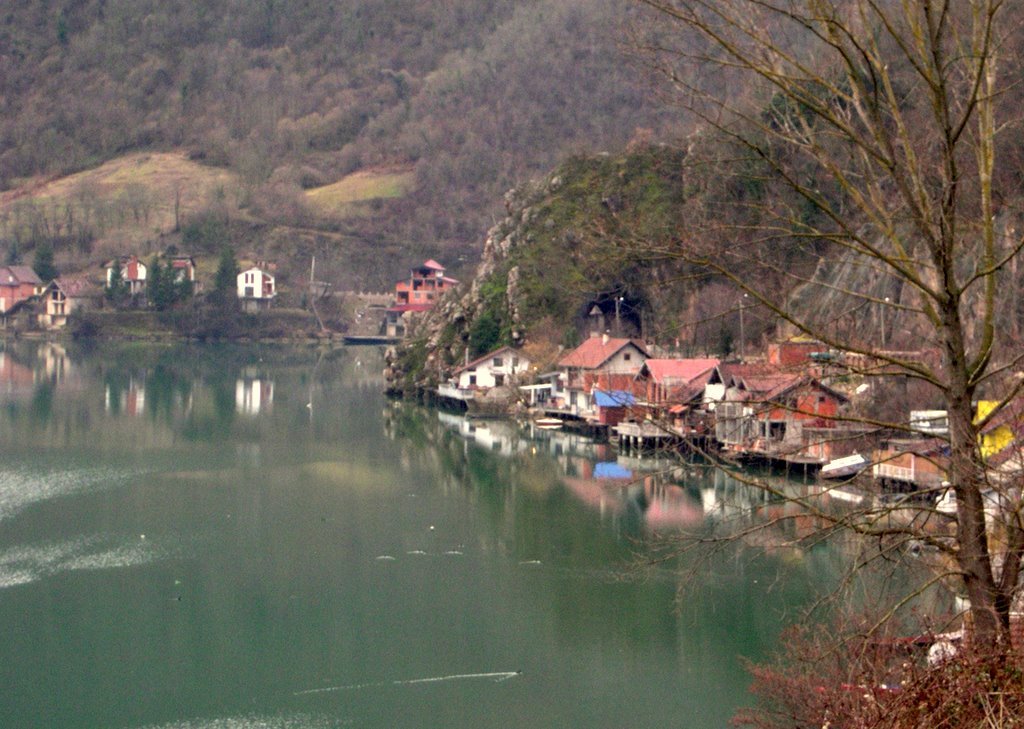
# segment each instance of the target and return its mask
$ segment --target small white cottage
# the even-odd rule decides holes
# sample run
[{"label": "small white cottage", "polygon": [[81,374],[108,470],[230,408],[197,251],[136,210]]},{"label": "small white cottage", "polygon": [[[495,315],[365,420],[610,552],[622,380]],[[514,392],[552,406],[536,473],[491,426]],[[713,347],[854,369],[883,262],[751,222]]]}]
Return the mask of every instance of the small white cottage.
[{"label": "small white cottage", "polygon": [[274,276],[258,267],[253,267],[238,274],[237,281],[237,296],[241,303],[244,311],[251,312],[268,308],[276,295],[275,280]]},{"label": "small white cottage", "polygon": [[453,373],[460,389],[488,389],[512,384],[530,369],[531,361],[518,350],[505,346],[464,365]]}]

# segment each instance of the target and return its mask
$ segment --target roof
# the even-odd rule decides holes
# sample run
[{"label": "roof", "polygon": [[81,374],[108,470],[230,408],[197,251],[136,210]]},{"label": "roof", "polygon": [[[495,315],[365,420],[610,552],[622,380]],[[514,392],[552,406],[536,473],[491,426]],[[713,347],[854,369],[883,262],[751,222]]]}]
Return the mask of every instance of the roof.
[{"label": "roof", "polygon": [[842,403],[848,402],[849,398],[843,394],[810,377],[803,375],[792,374],[760,378],[754,378],[758,387],[775,382],[768,390],[758,389],[751,390],[755,393],[760,393],[759,398],[767,402],[776,401],[783,395],[801,386],[807,385],[824,392]]},{"label": "roof", "polygon": [[498,349],[483,355],[474,360],[469,362],[454,370],[453,374],[457,374],[465,370],[470,369],[486,361],[507,351],[517,356],[521,355],[519,351],[510,346],[506,345]]},{"label": "roof", "polygon": [[67,296],[71,298],[82,298],[100,296],[102,292],[99,286],[84,276],[63,276],[54,280],[51,285],[60,289]]},{"label": "roof", "polygon": [[558,362],[558,367],[574,367],[595,370],[628,345],[633,345],[646,357],[647,351],[643,343],[635,340],[620,338],[591,337]]},{"label": "roof", "polygon": [[776,368],[763,363],[750,363],[726,362],[718,365],[717,369],[724,384],[728,387],[748,387],[746,381],[751,378],[781,374]]},{"label": "roof", "polygon": [[440,271],[444,271],[445,267],[433,259],[428,259],[418,268],[423,268]]},{"label": "roof", "polygon": [[0,267],[0,284],[7,283],[24,283],[41,284],[42,280],[31,267],[22,265],[13,265],[11,266]]},{"label": "roof", "polygon": [[635,404],[635,398],[632,393],[622,390],[614,390],[608,391],[595,389],[593,393],[595,405],[606,408],[631,406]]},{"label": "roof", "polygon": [[676,381],[688,383],[702,375],[709,375],[720,364],[720,360],[712,358],[698,359],[652,359],[646,359],[643,366],[650,372],[651,377],[655,382]]}]

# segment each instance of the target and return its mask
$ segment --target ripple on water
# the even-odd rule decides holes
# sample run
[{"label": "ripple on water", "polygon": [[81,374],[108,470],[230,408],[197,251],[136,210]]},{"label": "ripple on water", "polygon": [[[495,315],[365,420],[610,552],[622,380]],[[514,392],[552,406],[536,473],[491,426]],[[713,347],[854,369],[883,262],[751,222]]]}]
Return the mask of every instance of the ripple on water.
[{"label": "ripple on water", "polygon": [[355,722],[351,719],[342,719],[304,713],[264,717],[260,716],[241,716],[206,719],[194,719],[156,725],[147,725],[141,729],[332,729],[350,726]]},{"label": "ripple on water", "polygon": [[60,542],[16,546],[0,552],[0,589],[30,583],[68,571],[124,568],[146,564],[169,558],[184,556],[190,552],[190,543],[172,539],[140,540],[134,538],[111,536],[94,536]]},{"label": "ripple on water", "polygon": [[130,470],[108,467],[50,471],[4,468],[0,470],[0,521],[10,518],[35,503],[88,491],[103,490],[120,486],[133,477],[140,475],[141,471]]}]

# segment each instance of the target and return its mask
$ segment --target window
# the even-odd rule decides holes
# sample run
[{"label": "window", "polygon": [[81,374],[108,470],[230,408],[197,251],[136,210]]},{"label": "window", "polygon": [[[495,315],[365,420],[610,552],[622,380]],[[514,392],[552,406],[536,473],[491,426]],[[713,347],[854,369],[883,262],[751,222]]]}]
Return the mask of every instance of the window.
[{"label": "window", "polygon": [[519,363],[518,357],[513,357],[511,361],[511,365],[514,371],[517,367],[518,367]]},{"label": "window", "polygon": [[631,354],[629,353],[625,353],[623,356],[623,360],[628,362],[629,361],[631,360]]},{"label": "window", "polygon": [[474,373],[469,376],[469,384],[471,387],[476,385],[477,383],[477,377]]},{"label": "window", "polygon": [[495,374],[494,378],[495,382],[495,386],[500,387],[504,385],[504,374]]},{"label": "window", "polygon": [[502,367],[503,365],[503,358],[501,357],[494,357],[493,360],[493,366],[496,367]]}]

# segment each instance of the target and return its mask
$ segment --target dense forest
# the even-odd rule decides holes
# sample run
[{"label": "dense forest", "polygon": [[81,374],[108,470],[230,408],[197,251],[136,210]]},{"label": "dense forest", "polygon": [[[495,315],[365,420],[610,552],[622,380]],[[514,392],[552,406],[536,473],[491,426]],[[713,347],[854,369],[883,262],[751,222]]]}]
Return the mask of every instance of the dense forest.
[{"label": "dense forest", "polygon": [[[680,120],[650,95],[644,75],[621,52],[629,6],[609,0],[354,0],[229,0],[13,0],[0,11],[0,190],[17,191],[37,179],[76,173],[130,152],[182,150],[198,163],[231,172],[241,191],[233,196],[245,212],[242,239],[258,256],[267,240],[295,227],[323,249],[343,234],[350,249],[344,257],[361,262],[360,281],[380,286],[418,257],[432,255],[455,265],[475,259],[486,229],[499,216],[502,195],[508,188],[542,174],[570,152],[617,149],[633,137],[665,132]],[[307,205],[303,193],[364,170],[400,170],[410,181],[401,195],[382,196],[365,215],[329,216]],[[39,241],[18,240],[24,253]]]}]

